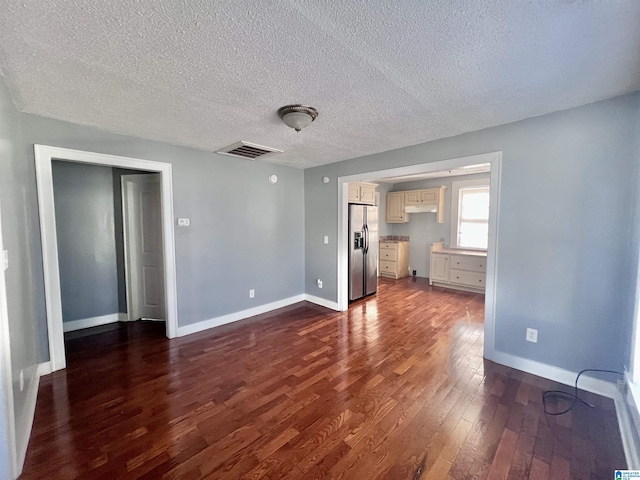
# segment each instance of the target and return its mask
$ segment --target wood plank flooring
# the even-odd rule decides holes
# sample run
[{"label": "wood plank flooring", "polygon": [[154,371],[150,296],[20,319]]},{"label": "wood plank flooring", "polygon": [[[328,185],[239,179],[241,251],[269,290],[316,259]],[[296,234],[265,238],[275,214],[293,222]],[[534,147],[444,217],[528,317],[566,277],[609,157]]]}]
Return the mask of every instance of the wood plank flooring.
[{"label": "wood plank flooring", "polygon": [[596,408],[579,405],[566,416],[545,417],[541,401],[543,389],[567,387],[482,360],[484,296],[430,287],[423,279],[395,280],[380,279],[379,295],[353,304],[348,312],[338,313],[305,302],[230,325],[169,341],[164,336],[164,324],[137,322],[89,336],[75,336],[67,341],[68,369],[42,378],[32,436],[23,473],[23,479],[315,479],[566,479],[611,478],[614,468],[624,468],[625,463],[612,400],[582,393]]}]

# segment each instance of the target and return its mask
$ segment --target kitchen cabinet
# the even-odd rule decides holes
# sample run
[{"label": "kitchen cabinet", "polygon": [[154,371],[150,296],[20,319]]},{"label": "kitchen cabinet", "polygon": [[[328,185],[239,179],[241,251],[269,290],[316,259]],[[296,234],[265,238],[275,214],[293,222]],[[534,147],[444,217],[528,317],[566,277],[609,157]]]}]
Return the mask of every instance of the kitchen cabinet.
[{"label": "kitchen cabinet", "polygon": [[406,206],[438,205],[439,201],[439,194],[440,190],[445,191],[443,190],[447,187],[443,186],[439,188],[421,190],[405,191],[404,201]]},{"label": "kitchen cabinet", "polygon": [[449,254],[431,254],[430,273],[430,285],[433,281],[440,282],[448,282],[449,278]]},{"label": "kitchen cabinet", "polygon": [[404,196],[404,192],[389,192],[386,196],[386,223],[405,223],[409,221],[410,214],[405,213]]},{"label": "kitchen cabinet", "polygon": [[[405,212],[405,207],[425,207],[434,206],[438,223],[444,223],[444,212],[445,194],[446,186],[442,186],[436,188],[417,190],[413,190],[398,192],[388,192],[387,197],[388,199],[391,194],[394,207],[400,208],[400,200],[395,197],[402,194],[402,211],[405,217],[401,219],[395,212],[387,215],[387,223],[403,223],[409,221],[409,213]],[[414,212],[417,213],[425,213],[424,209],[422,212]],[[391,202],[387,199],[387,205]],[[390,211],[389,206],[387,211]]]},{"label": "kitchen cabinet", "polygon": [[348,202],[362,204],[375,205],[375,192],[377,185],[363,182],[352,182],[348,184]]},{"label": "kitchen cabinet", "polygon": [[431,246],[430,259],[430,271],[429,284],[433,285],[481,293],[485,292],[486,272],[486,252],[473,251],[458,249],[445,248],[442,242],[437,242]]},{"label": "kitchen cabinet", "polygon": [[409,241],[381,241],[379,244],[379,268],[380,276],[397,279],[403,278],[409,275]]}]

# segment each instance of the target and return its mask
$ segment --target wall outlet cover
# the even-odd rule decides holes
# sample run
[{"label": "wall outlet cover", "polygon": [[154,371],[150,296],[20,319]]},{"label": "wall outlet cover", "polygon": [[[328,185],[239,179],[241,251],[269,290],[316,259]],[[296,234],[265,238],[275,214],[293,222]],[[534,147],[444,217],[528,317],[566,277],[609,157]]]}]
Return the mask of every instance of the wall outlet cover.
[{"label": "wall outlet cover", "polygon": [[322,289],[323,287],[323,283],[321,279],[317,279],[317,284],[318,288]]},{"label": "wall outlet cover", "polygon": [[255,296],[255,291],[254,289],[250,289],[249,292],[249,298],[254,298]]},{"label": "wall outlet cover", "polygon": [[538,337],[538,330],[530,328],[527,328],[526,333],[526,339],[528,342],[537,343]]}]

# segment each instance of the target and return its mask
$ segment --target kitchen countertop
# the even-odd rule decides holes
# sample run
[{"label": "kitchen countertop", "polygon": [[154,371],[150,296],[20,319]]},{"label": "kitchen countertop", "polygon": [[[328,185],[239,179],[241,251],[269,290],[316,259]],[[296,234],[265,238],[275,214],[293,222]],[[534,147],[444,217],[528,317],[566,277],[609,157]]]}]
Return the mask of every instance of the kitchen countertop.
[{"label": "kitchen countertop", "polygon": [[408,242],[410,237],[406,236],[380,236],[379,238],[379,242],[390,243],[404,242]]},{"label": "kitchen countertop", "polygon": [[433,253],[438,253],[455,254],[472,256],[485,257],[487,256],[487,252],[485,251],[470,250],[458,248],[444,247],[441,249],[436,251],[435,249]]}]

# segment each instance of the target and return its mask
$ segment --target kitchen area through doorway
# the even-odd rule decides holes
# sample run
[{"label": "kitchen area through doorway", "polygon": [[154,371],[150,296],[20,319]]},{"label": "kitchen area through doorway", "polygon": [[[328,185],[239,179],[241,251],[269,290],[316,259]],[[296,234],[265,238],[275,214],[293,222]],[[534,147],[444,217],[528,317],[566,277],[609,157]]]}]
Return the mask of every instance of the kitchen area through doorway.
[{"label": "kitchen area through doorway", "polygon": [[[348,207],[349,309],[357,308],[367,302],[368,308],[372,308],[372,299],[376,299],[377,307],[387,296],[376,297],[379,290],[393,288],[395,298],[402,297],[403,290],[408,301],[437,302],[439,309],[446,308],[447,301],[454,305],[473,297],[484,302],[487,270],[487,254],[489,246],[489,228],[491,163],[480,163],[439,171],[411,175],[380,177],[348,183]],[[416,289],[437,293],[437,297],[417,296]]]}]

